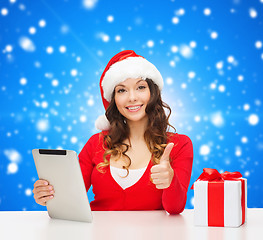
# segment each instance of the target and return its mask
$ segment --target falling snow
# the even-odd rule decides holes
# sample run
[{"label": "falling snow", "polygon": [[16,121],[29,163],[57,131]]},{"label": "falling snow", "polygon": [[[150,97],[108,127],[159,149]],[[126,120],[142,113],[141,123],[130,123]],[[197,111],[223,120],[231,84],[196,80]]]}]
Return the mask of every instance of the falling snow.
[{"label": "falling snow", "polygon": [[[99,89],[99,79],[108,61],[113,55],[122,50],[132,49],[154,64],[161,73],[164,81],[162,92],[163,101],[171,107],[170,123],[176,128],[177,132],[189,136],[193,142],[194,152],[193,172],[190,184],[197,178],[205,167],[216,168],[220,171],[240,171],[249,181],[249,207],[263,207],[262,183],[257,178],[262,175],[262,159],[263,147],[262,118],[263,40],[261,35],[262,9],[263,0],[249,6],[244,1],[215,3],[203,5],[194,0],[178,6],[177,1],[164,1],[158,10],[151,0],[138,4],[128,1],[125,6],[130,10],[124,14],[120,2],[111,2],[111,8],[107,9],[101,0],[63,1],[63,7],[59,8],[51,1],[37,5],[24,3],[14,0],[8,0],[7,4],[1,3],[0,9],[1,33],[1,68],[0,95],[1,99],[0,130],[2,149],[1,153],[0,174],[6,184],[0,194],[0,208],[6,210],[42,210],[34,203],[32,190],[34,181],[38,178],[31,152],[33,148],[72,149],[79,153],[89,137],[98,132],[93,125],[97,117],[105,113]],[[193,192],[189,191],[186,207],[191,208],[194,204]],[[150,17],[146,14],[157,12],[158,16]],[[14,196],[20,201],[11,201]],[[92,191],[87,194],[92,198]],[[13,194],[9,195],[11,187]]]}]

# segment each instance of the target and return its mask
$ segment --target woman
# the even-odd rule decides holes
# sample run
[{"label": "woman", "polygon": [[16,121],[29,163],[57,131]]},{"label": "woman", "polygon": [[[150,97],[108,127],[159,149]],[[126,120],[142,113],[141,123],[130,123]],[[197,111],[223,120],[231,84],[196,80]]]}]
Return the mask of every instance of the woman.
[{"label": "woman", "polygon": [[[191,140],[186,136],[175,133],[167,132],[167,127],[172,127],[168,122],[171,112],[170,107],[162,101],[160,92],[163,86],[163,80],[161,75],[154,65],[130,49],[119,53],[110,60],[103,73],[100,80],[100,90],[106,114],[98,118],[96,122],[96,127],[103,131],[92,136],[85,145],[79,155],[79,160],[87,192],[92,184],[95,198],[90,204],[92,210],[147,210],[164,209],[171,214],[176,214],[182,212],[185,206],[187,195],[187,191],[190,179],[193,159],[193,150]],[[39,180],[35,183],[33,192],[37,204],[44,205],[55,196],[53,187],[46,180]],[[164,107],[170,112],[166,117]]]}]

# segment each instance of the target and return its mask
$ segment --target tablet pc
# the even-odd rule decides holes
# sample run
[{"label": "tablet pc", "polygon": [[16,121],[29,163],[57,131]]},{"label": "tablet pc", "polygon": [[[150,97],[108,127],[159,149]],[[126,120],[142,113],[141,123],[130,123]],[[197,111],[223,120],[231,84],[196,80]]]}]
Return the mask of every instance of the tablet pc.
[{"label": "tablet pc", "polygon": [[52,218],[77,221],[92,222],[92,215],[81,171],[77,155],[75,151],[69,150],[61,150],[39,149],[33,149],[32,152],[36,167],[39,179],[47,180],[54,188],[54,198],[47,201],[47,208],[49,216]]}]

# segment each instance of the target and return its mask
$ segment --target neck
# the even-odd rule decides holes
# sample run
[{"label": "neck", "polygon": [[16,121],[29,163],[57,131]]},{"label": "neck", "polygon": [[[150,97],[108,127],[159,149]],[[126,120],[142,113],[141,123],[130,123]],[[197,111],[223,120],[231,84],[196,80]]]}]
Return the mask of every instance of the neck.
[{"label": "neck", "polygon": [[147,127],[148,122],[148,118],[146,118],[136,122],[127,120],[127,124],[129,125],[130,131],[130,139],[132,142],[135,141],[144,141],[144,134]]}]

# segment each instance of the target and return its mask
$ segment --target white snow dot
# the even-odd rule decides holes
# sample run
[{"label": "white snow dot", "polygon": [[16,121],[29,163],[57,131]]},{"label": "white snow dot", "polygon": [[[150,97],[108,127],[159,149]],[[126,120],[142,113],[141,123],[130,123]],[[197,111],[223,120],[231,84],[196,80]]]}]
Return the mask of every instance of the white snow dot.
[{"label": "white snow dot", "polygon": [[171,47],[171,51],[174,53],[178,52],[178,47],[174,45]]},{"label": "white snow dot", "polygon": [[244,137],[241,138],[241,142],[243,143],[247,143],[248,142],[248,138],[244,136]]},{"label": "white snow dot", "polygon": [[22,85],[26,85],[27,83],[27,79],[25,78],[21,78],[20,81],[21,86]]},{"label": "white snow dot", "polygon": [[34,64],[36,68],[40,68],[41,67],[41,63],[37,61],[34,63]]},{"label": "white snow dot", "polygon": [[46,25],[46,21],[42,19],[42,20],[39,21],[39,26],[41,27],[45,27]]},{"label": "white snow dot", "polygon": [[180,48],[180,53],[183,57],[187,58],[191,58],[193,54],[193,53],[192,49],[188,46],[186,45],[182,45]]},{"label": "white snow dot", "polygon": [[100,39],[101,38],[103,42],[108,42],[110,39],[109,35],[105,34],[106,33],[101,33],[100,35]]},{"label": "white snow dot", "polygon": [[210,147],[207,145],[203,145],[200,147],[199,154],[205,156],[209,154],[210,152]]},{"label": "white snow dot", "polygon": [[65,46],[61,46],[60,45],[59,50],[61,53],[65,53],[66,51],[66,47]]},{"label": "white snow dot", "polygon": [[93,9],[95,7],[98,0],[83,0],[82,3],[83,1],[83,6],[88,9]]},{"label": "white snow dot", "polygon": [[94,105],[94,101],[91,97],[88,101],[87,99],[87,105],[89,106],[93,106]]},{"label": "white snow dot", "polygon": [[258,99],[255,100],[255,105],[258,106],[262,105],[261,104],[261,101]]},{"label": "white snow dot", "polygon": [[80,118],[80,122],[86,122],[87,119],[85,115],[81,115]]},{"label": "white snow dot", "polygon": [[223,61],[220,61],[216,63],[216,68],[218,69],[222,69],[224,64],[223,65]]},{"label": "white snow dot", "polygon": [[110,14],[107,18],[108,23],[109,22],[113,22],[114,21],[114,17],[111,15]]},{"label": "white snow dot", "polygon": [[73,77],[77,76],[78,72],[77,69],[72,69],[70,73],[72,77],[73,75]]},{"label": "white snow dot", "polygon": [[250,109],[250,105],[248,104],[244,104],[243,108],[246,112],[247,111]]},{"label": "white snow dot", "polygon": [[211,116],[211,122],[214,126],[218,127],[222,127],[224,124],[224,119],[221,112],[215,112],[217,113],[213,113]]},{"label": "white snow dot", "polygon": [[154,46],[154,41],[150,40],[147,42],[147,46],[151,48],[152,47]]},{"label": "white snow dot", "polygon": [[49,54],[52,54],[53,52],[53,47],[49,46],[46,48],[46,52]]},{"label": "white snow dot", "polygon": [[169,76],[166,80],[166,82],[168,85],[172,85],[173,83],[173,79],[170,77]]},{"label": "white snow dot", "polygon": [[24,4],[19,4],[19,9],[22,11],[24,11],[26,8]]},{"label": "white snow dot", "polygon": [[196,122],[200,122],[201,121],[201,117],[198,115],[197,114],[194,118],[195,123]]},{"label": "white snow dot", "polygon": [[238,81],[242,82],[244,80],[244,76],[243,75],[239,75],[238,77]]},{"label": "white snow dot", "polygon": [[226,87],[223,85],[219,85],[218,90],[221,92],[225,92]]},{"label": "white snow dot", "polygon": [[162,31],[163,27],[161,24],[158,24],[156,27],[157,31]]},{"label": "white snow dot", "polygon": [[256,18],[257,16],[257,12],[254,8],[250,8],[249,10],[249,14],[251,18]]},{"label": "white snow dot", "polygon": [[257,125],[259,121],[259,119],[258,115],[254,114],[251,114],[248,119],[250,125]]},{"label": "white snow dot", "polygon": [[27,196],[31,196],[32,194],[32,190],[29,188],[28,187],[25,191],[25,195]]},{"label": "white snow dot", "polygon": [[48,107],[48,102],[44,101],[41,103],[42,108],[44,108],[44,109]]},{"label": "white snow dot", "polygon": [[65,25],[62,25],[60,29],[61,33],[63,34],[67,34],[68,33],[70,29],[69,26]]},{"label": "white snow dot", "polygon": [[35,49],[36,49],[34,44],[29,38],[25,37],[21,37],[19,40],[19,44],[22,49],[26,51],[31,52],[35,51]]},{"label": "white snow dot", "polygon": [[46,119],[40,119],[39,121],[38,119],[36,126],[38,131],[43,132],[47,131],[49,127],[49,121]]},{"label": "white snow dot", "polygon": [[235,151],[235,155],[238,157],[240,157],[242,154],[242,149],[240,147],[236,147]]},{"label": "white snow dot", "polygon": [[209,16],[211,13],[211,9],[209,8],[205,8],[204,11],[204,15]]},{"label": "white snow dot", "polygon": [[178,16],[183,16],[185,14],[185,10],[182,8],[178,10],[177,9],[176,14]]},{"label": "white snow dot", "polygon": [[196,74],[196,73],[192,71],[188,73],[188,77],[191,79],[195,78]]},{"label": "white snow dot", "polygon": [[249,177],[250,173],[249,171],[246,171],[244,174],[245,177]]},{"label": "white snow dot", "polygon": [[190,43],[190,47],[193,48],[194,48],[198,45],[197,44],[195,41],[191,41]]},{"label": "white snow dot", "polygon": [[29,33],[33,35],[34,34],[36,33],[36,28],[34,27],[30,27],[29,29]]},{"label": "white snow dot", "polygon": [[2,8],[1,10],[1,14],[4,16],[6,16],[8,13],[8,9],[6,8]]},{"label": "white snow dot", "polygon": [[12,3],[15,3],[17,1],[15,0],[9,0],[11,4]]},{"label": "white snow dot", "polygon": [[18,170],[18,165],[15,163],[9,163],[7,169],[7,174],[15,174]]},{"label": "white snow dot", "polygon": [[233,56],[228,56],[227,60],[229,63],[233,63],[235,60]]},{"label": "white snow dot", "polygon": [[78,140],[77,137],[73,136],[73,138],[72,136],[70,140],[71,142],[72,143],[74,144],[77,143]]},{"label": "white snow dot", "polygon": [[12,45],[6,45],[5,49],[7,53],[8,52],[12,52],[13,48]]},{"label": "white snow dot", "polygon": [[17,150],[13,149],[7,149],[9,150],[4,150],[4,154],[8,159],[8,160],[12,162],[16,162],[16,163],[21,161],[22,158],[20,154]]},{"label": "white snow dot", "polygon": [[181,86],[182,89],[186,89],[187,88],[187,84],[186,83],[182,83]]},{"label": "white snow dot", "polygon": [[169,64],[171,67],[175,67],[176,63],[175,65],[175,61],[171,60],[169,63]]},{"label": "white snow dot", "polygon": [[115,38],[116,43],[117,42],[121,41],[121,36],[120,35],[116,35]]},{"label": "white snow dot", "polygon": [[255,43],[255,47],[258,49],[262,48],[262,42],[260,41],[256,41]]},{"label": "white snow dot", "polygon": [[59,85],[59,81],[57,79],[53,79],[55,80],[52,80],[52,86],[57,87]]},{"label": "white snow dot", "polygon": [[179,18],[177,17],[173,17],[172,20],[173,25],[174,24],[178,24],[179,22]]},{"label": "white snow dot", "polygon": [[211,89],[215,89],[216,88],[216,84],[215,83],[211,83],[210,86]]},{"label": "white snow dot", "polygon": [[218,38],[218,33],[214,31],[213,31],[210,36],[211,36],[212,39],[214,39]]}]

